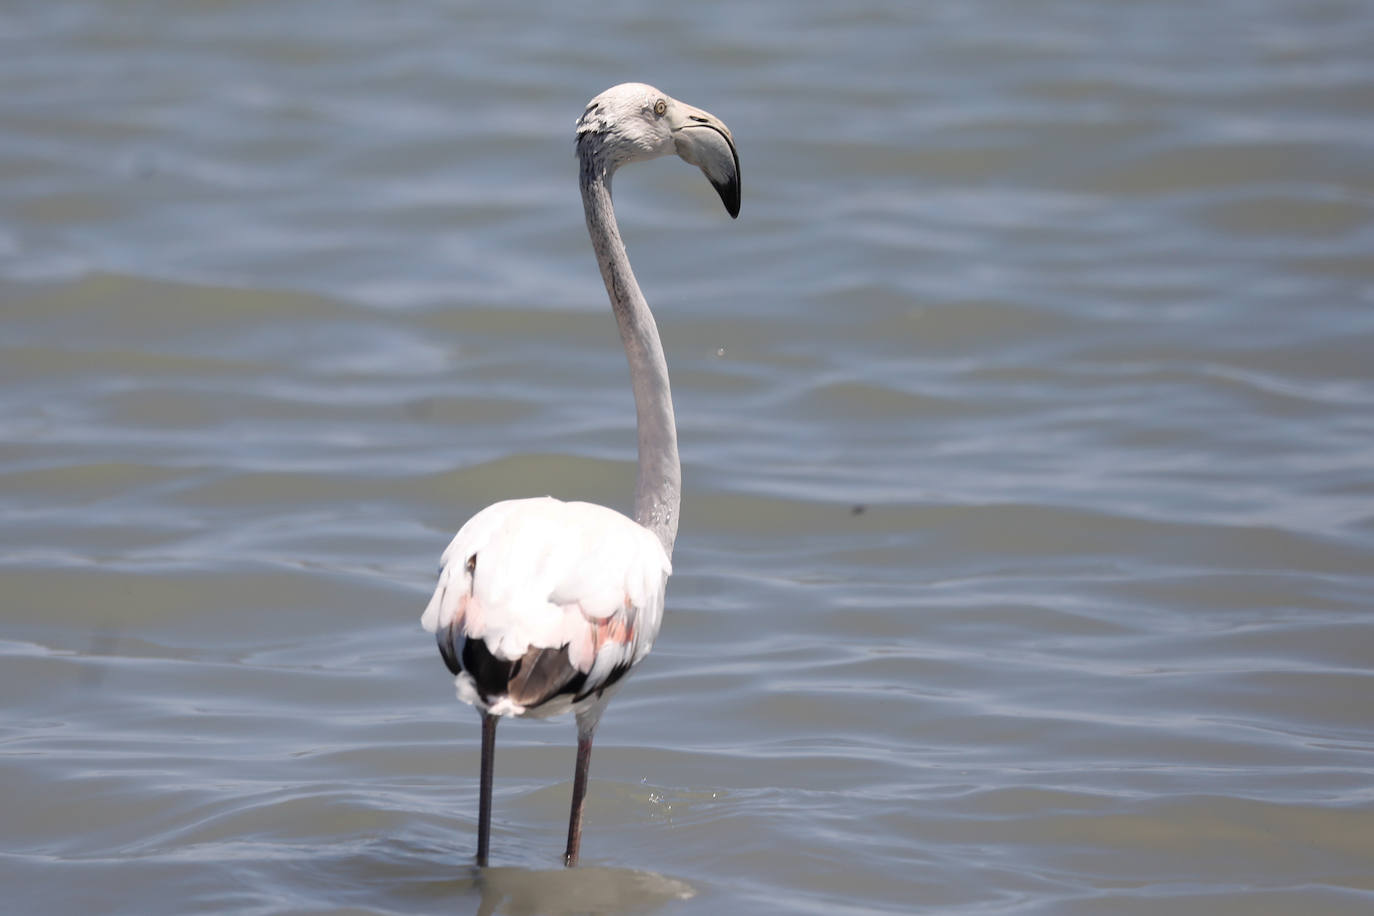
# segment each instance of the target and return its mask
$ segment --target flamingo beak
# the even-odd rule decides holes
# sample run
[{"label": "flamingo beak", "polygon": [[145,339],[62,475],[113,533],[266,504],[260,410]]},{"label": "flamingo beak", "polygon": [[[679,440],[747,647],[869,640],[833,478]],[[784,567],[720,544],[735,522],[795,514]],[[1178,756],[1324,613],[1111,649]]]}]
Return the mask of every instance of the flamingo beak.
[{"label": "flamingo beak", "polygon": [[675,106],[672,134],[677,154],[688,163],[698,166],[718,193],[728,213],[734,218],[738,216],[741,198],[738,156],[730,130],[722,121],[709,113],[678,102]]}]

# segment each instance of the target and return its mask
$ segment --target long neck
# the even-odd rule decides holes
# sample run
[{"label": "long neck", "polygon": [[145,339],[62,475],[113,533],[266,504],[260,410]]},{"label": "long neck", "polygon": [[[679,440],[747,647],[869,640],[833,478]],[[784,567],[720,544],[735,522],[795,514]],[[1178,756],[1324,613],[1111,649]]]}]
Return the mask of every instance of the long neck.
[{"label": "long neck", "polygon": [[629,363],[637,416],[638,446],[638,470],[634,509],[635,521],[655,533],[671,557],[678,526],[681,486],[681,475],[675,422],[666,362],[657,327],[633,273],[616,221],[611,199],[609,170],[594,156],[583,155],[581,165],[581,189],[588,229]]}]

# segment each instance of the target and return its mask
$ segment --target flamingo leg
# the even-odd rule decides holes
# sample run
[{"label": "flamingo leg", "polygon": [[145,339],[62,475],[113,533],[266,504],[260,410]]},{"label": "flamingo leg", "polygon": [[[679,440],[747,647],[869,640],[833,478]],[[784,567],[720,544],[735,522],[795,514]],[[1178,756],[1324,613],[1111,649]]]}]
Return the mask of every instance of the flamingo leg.
[{"label": "flamingo leg", "polygon": [[476,859],[478,867],[486,867],[488,862],[492,784],[494,757],[494,741],[498,716],[482,713],[482,740],[480,772],[478,845]]},{"label": "flamingo leg", "polygon": [[587,783],[593,736],[593,731],[579,729],[578,746],[572,795],[567,844],[564,858],[565,866],[572,867],[577,864],[579,853],[582,828],[582,819]]}]

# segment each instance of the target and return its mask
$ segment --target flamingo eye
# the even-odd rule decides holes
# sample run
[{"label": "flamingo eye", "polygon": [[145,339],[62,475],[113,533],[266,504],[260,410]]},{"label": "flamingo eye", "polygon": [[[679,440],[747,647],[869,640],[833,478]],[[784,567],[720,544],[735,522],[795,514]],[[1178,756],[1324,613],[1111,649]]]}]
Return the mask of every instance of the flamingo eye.
[{"label": "flamingo eye", "polygon": [[660,99],[654,103],[654,113],[658,116],[662,116],[666,113],[667,107],[666,100]]}]

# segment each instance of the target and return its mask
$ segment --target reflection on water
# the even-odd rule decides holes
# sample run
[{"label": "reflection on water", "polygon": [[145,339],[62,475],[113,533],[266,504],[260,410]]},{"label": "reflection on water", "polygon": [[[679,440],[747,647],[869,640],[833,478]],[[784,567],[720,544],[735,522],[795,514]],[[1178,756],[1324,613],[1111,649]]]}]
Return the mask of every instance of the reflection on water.
[{"label": "reflection on water", "polygon": [[667,902],[692,898],[696,892],[685,882],[650,872],[606,867],[584,867],[573,869],[534,869],[511,867],[493,867],[479,870],[475,883],[481,894],[481,903],[478,912],[483,916],[560,916],[589,913],[612,914],[653,912]]}]

